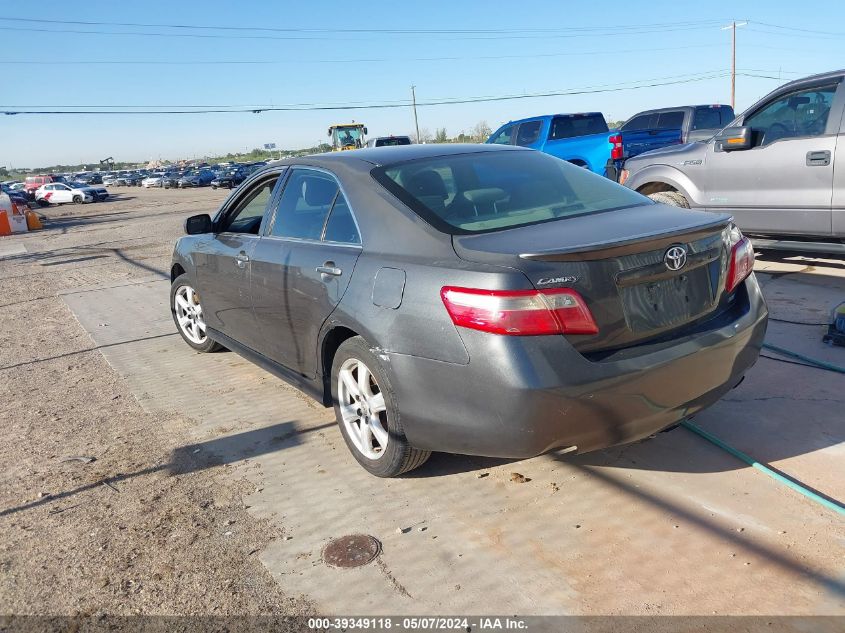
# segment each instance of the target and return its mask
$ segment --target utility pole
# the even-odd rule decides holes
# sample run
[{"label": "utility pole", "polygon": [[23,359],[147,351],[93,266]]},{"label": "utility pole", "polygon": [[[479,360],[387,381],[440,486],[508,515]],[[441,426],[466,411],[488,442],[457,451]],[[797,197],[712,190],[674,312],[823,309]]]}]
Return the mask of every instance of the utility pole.
[{"label": "utility pole", "polygon": [[412,105],[414,114],[415,124],[416,131],[417,143],[421,143],[420,134],[417,113],[415,95],[415,86],[413,85],[411,86],[412,98]]},{"label": "utility pole", "polygon": [[722,28],[722,30],[731,29],[732,33],[731,73],[731,105],[732,109],[735,109],[735,96],[736,74],[736,30],[738,26],[743,26],[747,24],[747,21],[745,22],[738,23],[734,20],[731,25]]}]

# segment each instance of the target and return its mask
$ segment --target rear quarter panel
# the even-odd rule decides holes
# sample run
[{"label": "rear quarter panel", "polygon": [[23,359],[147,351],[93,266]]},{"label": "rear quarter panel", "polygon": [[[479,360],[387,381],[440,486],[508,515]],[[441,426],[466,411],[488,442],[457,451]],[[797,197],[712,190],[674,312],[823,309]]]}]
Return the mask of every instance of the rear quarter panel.
[{"label": "rear quarter panel", "polygon": [[[606,164],[610,157],[611,145],[608,140],[612,133],[604,132],[603,133],[556,140],[547,140],[540,149],[544,152],[561,159],[571,162],[581,162],[595,173],[603,174]],[[549,134],[547,128],[544,138]]]},{"label": "rear quarter panel", "polygon": [[[519,287],[531,288],[530,281],[521,273],[510,268],[465,262],[456,256],[447,260],[427,261],[423,258],[410,259],[385,257],[364,252],[359,259],[348,288],[341,301],[324,326],[326,331],[339,326],[347,327],[363,336],[374,348],[387,353],[399,354],[456,364],[467,364],[470,359],[459,333],[444,305],[440,294],[442,287],[446,285],[490,288]],[[396,308],[377,305],[377,297],[373,295],[376,277],[382,267],[404,271],[405,277],[404,287],[401,291],[401,303]]]}]

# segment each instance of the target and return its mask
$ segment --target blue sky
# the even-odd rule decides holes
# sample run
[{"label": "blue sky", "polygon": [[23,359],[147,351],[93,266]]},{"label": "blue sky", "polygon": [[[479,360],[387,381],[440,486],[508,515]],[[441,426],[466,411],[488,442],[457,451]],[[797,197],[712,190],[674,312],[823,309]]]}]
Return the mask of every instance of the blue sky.
[{"label": "blue sky", "polygon": [[[420,127],[457,134],[485,119],[493,129],[505,121],[541,113],[600,110],[611,120],[623,119],[642,109],[680,104],[730,102],[729,78],[718,75],[730,68],[730,33],[718,27],[735,19],[751,22],[738,30],[737,110],[741,110],[787,79],[844,66],[845,39],[837,34],[845,20],[845,2],[815,2],[812,11],[803,11],[800,4],[785,1],[712,3],[653,0],[615,2],[429,0],[422,2],[260,2],[255,0],[147,1],[142,3],[90,0],[82,2],[3,0],[1,17],[56,20],[58,24],[0,20],[3,53],[0,57],[0,109],[77,109],[69,106],[232,106],[400,102],[409,99],[410,84],[416,84],[418,101],[559,91],[599,86],[607,88],[711,77],[684,83],[612,92],[419,108]],[[323,139],[328,124],[354,119],[366,123],[371,135],[412,133],[414,123],[410,108],[395,109],[171,115],[0,115],[0,166],[25,166],[96,161],[109,155],[118,160],[174,159],[245,150],[272,141],[285,148],[308,147]],[[247,30],[225,30],[73,24],[67,21],[243,27]],[[353,29],[414,30],[406,33],[360,32]],[[248,27],[305,31],[252,30]]]}]

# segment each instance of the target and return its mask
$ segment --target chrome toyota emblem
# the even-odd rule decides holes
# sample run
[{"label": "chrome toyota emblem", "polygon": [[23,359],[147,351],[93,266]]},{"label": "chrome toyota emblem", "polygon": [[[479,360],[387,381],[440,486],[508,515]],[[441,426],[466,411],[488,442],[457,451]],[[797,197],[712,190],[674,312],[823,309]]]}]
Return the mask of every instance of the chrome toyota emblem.
[{"label": "chrome toyota emblem", "polygon": [[687,251],[684,246],[676,245],[669,248],[664,255],[664,263],[669,270],[676,271],[684,267],[687,261]]}]

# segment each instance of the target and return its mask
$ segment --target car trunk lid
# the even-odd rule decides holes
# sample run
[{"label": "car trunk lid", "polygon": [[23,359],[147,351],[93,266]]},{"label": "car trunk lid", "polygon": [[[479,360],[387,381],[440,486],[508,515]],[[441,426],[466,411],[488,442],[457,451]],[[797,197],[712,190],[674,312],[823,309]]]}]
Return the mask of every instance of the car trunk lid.
[{"label": "car trunk lid", "polygon": [[[691,325],[714,316],[725,305],[724,280],[729,250],[725,233],[731,216],[675,209],[661,205],[648,204],[631,208],[569,218],[489,233],[453,236],[453,243],[459,258],[474,262],[506,264],[523,272],[537,289],[571,287],[584,298],[599,328],[597,335],[571,335],[567,337],[580,352],[594,352],[626,348],[660,337],[682,335]],[[674,255],[683,256],[683,265],[674,271]]]}]

